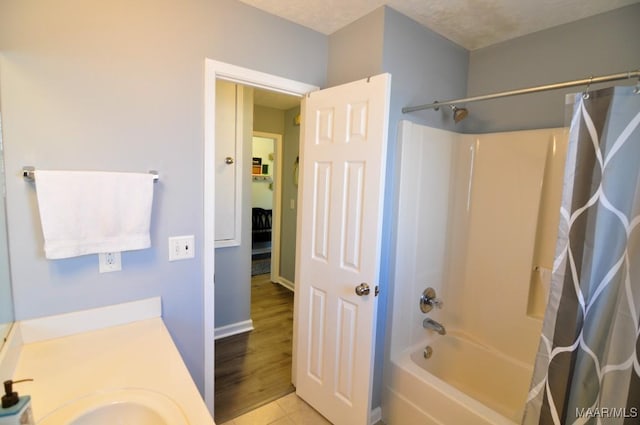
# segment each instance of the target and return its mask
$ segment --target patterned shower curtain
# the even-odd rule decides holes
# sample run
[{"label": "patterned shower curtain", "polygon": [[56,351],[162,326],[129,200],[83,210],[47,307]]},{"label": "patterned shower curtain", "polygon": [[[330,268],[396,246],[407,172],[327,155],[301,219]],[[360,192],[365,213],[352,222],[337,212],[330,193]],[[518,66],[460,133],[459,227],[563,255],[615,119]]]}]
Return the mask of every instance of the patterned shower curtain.
[{"label": "patterned shower curtain", "polygon": [[635,87],[618,87],[594,91],[576,98],[570,131],[561,210],[561,217],[550,293],[531,385],[522,424],[640,424],[640,95]]}]

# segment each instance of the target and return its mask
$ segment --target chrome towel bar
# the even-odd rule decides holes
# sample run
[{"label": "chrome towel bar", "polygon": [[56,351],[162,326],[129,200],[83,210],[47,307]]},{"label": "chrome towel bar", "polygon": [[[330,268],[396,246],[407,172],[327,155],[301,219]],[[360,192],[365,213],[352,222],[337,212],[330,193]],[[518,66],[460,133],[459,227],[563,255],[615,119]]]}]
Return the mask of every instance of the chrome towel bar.
[{"label": "chrome towel bar", "polygon": [[[23,178],[27,181],[32,182],[34,181],[34,177],[35,167],[31,166],[24,166],[22,170],[22,172]],[[153,177],[154,183],[158,181],[159,179],[159,175],[158,171],[154,170],[150,170],[149,173],[153,175]]]}]

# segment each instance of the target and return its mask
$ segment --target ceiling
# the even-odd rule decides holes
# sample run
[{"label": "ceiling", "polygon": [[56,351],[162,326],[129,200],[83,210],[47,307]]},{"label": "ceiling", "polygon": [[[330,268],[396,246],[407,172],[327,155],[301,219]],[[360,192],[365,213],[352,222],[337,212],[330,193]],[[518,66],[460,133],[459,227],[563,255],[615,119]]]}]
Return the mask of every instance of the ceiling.
[{"label": "ceiling", "polygon": [[387,5],[469,50],[477,49],[520,36],[577,20],[639,2],[640,0],[276,0],[239,0],[244,3],[328,35],[342,28],[382,6]]},{"label": "ceiling", "polygon": [[[387,5],[469,50],[477,49],[524,35],[581,19],[601,13],[640,2],[640,0],[276,0],[239,0],[247,4],[314,30],[328,35],[346,26],[383,5]],[[282,110],[287,110],[299,105],[300,101],[297,97],[256,89],[254,98],[255,104]]]}]

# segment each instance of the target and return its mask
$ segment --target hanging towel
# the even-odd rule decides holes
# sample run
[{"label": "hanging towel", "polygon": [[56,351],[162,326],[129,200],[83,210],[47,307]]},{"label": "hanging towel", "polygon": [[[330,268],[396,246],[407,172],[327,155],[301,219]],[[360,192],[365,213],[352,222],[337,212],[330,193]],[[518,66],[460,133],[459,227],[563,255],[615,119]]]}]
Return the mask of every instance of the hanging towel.
[{"label": "hanging towel", "polygon": [[47,259],[60,259],[96,253],[117,252],[142,249],[150,247],[149,229],[153,195],[153,175],[146,173],[105,172],[93,171],[59,171],[38,170],[34,172],[38,204],[44,238],[44,248]]}]

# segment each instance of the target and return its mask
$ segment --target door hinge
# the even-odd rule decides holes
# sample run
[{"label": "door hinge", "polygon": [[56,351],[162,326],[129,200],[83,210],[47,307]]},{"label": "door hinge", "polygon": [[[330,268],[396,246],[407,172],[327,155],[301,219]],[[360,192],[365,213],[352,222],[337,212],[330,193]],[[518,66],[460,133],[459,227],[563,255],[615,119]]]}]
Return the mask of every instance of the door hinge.
[{"label": "door hinge", "polygon": [[380,292],[379,286],[376,285],[375,287],[375,291],[374,292],[375,296],[378,296]]}]

